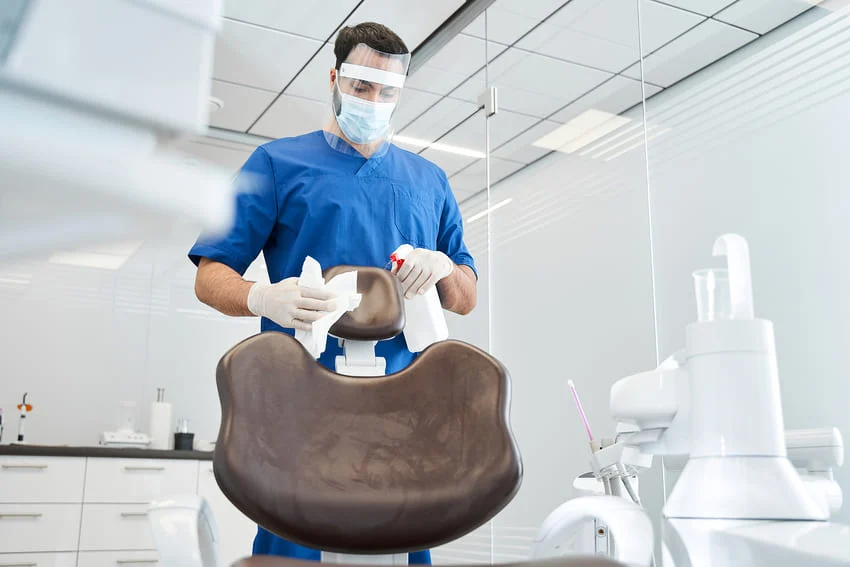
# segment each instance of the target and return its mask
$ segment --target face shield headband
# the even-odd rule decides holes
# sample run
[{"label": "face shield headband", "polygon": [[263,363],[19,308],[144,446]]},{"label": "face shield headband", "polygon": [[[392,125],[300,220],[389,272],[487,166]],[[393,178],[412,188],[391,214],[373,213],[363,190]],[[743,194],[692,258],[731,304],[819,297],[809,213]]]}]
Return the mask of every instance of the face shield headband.
[{"label": "face shield headband", "polygon": [[334,117],[340,129],[350,141],[356,144],[366,144],[388,139],[392,133],[391,121],[398,103],[405,80],[410,54],[395,55],[379,52],[364,44],[358,44],[351,52],[348,59],[340,65],[332,95],[332,106]]}]

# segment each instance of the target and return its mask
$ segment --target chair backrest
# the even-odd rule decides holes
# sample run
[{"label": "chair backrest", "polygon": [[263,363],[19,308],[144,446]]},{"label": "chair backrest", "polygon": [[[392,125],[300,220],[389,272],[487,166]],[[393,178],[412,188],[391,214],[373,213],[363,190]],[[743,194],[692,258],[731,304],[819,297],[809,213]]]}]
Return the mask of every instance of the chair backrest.
[{"label": "chair backrest", "polygon": [[329,268],[323,272],[324,281],[329,281],[337,275],[351,271],[357,270],[357,290],[363,297],[357,310],[345,313],[331,328],[330,334],[339,338],[366,341],[378,341],[392,338],[404,331],[405,319],[402,293],[397,281],[387,270],[372,267],[366,268],[343,265]]},{"label": "chair backrest", "polygon": [[[510,381],[507,371],[496,359],[470,344],[447,340],[428,347],[406,370],[377,378],[348,377],[330,371],[318,364],[298,342],[285,333],[269,332],[253,336],[230,349],[218,363],[217,380],[223,418],[214,455],[215,478],[224,493],[243,513],[276,535],[312,548],[342,553],[387,554],[431,548],[459,538],[487,522],[511,500],[520,486],[522,474],[521,458],[509,426]],[[382,269],[371,289],[384,291],[396,279]],[[369,305],[366,294],[361,305]]]}]

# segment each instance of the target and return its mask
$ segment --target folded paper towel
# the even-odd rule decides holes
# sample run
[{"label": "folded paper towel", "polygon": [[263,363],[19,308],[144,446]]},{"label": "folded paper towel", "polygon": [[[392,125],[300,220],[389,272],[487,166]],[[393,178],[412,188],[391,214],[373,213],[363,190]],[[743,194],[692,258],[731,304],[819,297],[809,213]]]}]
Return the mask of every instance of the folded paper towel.
[{"label": "folded paper towel", "polygon": [[314,358],[318,358],[325,350],[329,331],[333,324],[347,312],[356,309],[360,304],[362,297],[357,291],[357,272],[353,271],[340,274],[325,283],[319,262],[308,256],[304,261],[298,283],[299,287],[330,290],[336,294],[337,309],[313,323],[310,331],[296,330],[295,337],[310,353]]}]

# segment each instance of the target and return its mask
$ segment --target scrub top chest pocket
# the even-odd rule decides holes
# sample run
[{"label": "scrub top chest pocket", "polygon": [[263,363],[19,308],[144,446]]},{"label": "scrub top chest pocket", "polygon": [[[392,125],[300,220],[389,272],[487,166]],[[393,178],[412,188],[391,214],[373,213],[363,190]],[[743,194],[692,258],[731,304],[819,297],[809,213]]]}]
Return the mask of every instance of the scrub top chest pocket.
[{"label": "scrub top chest pocket", "polygon": [[396,227],[404,240],[416,247],[435,249],[440,217],[433,191],[426,189],[418,190],[408,185],[399,183],[393,183],[394,219]]}]

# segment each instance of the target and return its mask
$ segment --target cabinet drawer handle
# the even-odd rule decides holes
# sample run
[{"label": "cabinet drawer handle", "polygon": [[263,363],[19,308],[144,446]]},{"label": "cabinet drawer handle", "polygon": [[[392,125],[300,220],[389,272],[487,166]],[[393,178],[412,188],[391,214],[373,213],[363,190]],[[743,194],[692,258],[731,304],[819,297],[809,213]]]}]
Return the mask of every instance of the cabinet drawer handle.
[{"label": "cabinet drawer handle", "polygon": [[165,470],[165,466],[135,466],[132,465],[124,467],[126,471],[161,471]]},{"label": "cabinet drawer handle", "polygon": [[21,463],[23,464],[3,464],[2,467],[4,469],[45,469],[49,466],[45,464],[27,464]]},{"label": "cabinet drawer handle", "polygon": [[5,518],[36,518],[41,517],[44,515],[41,513],[0,513],[0,519]]},{"label": "cabinet drawer handle", "polygon": [[121,516],[125,518],[134,517],[147,517],[148,514],[145,512],[123,512],[122,511]]},{"label": "cabinet drawer handle", "polygon": [[33,562],[29,562],[23,563],[20,562],[16,563],[0,563],[0,567],[37,567],[37,563]]},{"label": "cabinet drawer handle", "polygon": [[119,565],[132,564],[154,564],[158,563],[158,559],[117,559],[115,563]]}]

